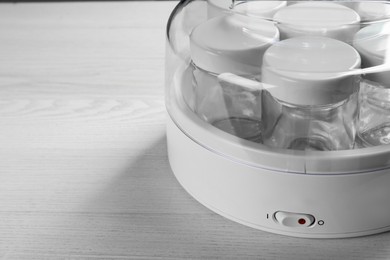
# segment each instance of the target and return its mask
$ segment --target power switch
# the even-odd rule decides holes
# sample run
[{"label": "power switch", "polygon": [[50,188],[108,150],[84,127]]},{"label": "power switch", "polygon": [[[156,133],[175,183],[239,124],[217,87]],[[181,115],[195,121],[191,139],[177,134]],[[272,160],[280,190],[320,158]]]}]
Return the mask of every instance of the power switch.
[{"label": "power switch", "polygon": [[277,211],[274,215],[276,222],[284,226],[291,227],[308,227],[315,223],[315,217],[309,214],[295,213],[281,211]]}]

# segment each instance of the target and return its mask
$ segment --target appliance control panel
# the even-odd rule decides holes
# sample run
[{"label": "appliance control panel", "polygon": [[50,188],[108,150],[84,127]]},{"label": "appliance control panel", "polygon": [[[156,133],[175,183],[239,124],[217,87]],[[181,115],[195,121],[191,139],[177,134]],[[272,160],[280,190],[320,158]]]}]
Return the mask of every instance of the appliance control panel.
[{"label": "appliance control panel", "polygon": [[278,223],[284,226],[289,227],[309,227],[311,226],[315,223],[315,219],[313,215],[301,213],[296,213],[280,211],[277,211],[274,215],[274,220]]}]

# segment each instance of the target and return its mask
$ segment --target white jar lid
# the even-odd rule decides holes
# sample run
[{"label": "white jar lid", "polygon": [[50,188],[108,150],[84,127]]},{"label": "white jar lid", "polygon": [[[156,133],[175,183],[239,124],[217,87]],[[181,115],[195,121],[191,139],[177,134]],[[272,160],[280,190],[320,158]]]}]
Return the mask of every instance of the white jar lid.
[{"label": "white jar lid", "polygon": [[[365,68],[382,65],[390,63],[390,52],[389,48],[390,44],[390,22],[385,23],[380,23],[371,25],[366,27],[362,29],[356,34],[354,38],[353,45],[357,50],[360,54],[362,59],[362,66]],[[383,71],[378,73],[370,74],[365,75],[365,78],[379,83],[388,88],[390,87],[390,72],[387,67],[383,67]]]},{"label": "white jar lid", "polygon": [[267,84],[272,85],[269,89],[270,93],[276,98],[284,102],[301,105],[323,105],[338,102],[345,99],[356,90],[356,79],[352,76],[339,76],[344,72],[360,67],[360,57],[358,52],[351,46],[343,42],[330,38],[314,36],[304,36],[285,40],[275,44],[266,51],[263,58],[262,81]]},{"label": "white jar lid", "polygon": [[277,28],[271,22],[260,19],[251,18],[237,14],[231,14],[233,15],[221,16],[209,20],[195,27],[190,36],[190,43],[191,57],[196,66],[213,73],[218,73],[229,72],[240,75],[258,75],[261,71],[262,57],[266,49],[279,39],[279,33]]},{"label": "white jar lid", "polygon": [[390,3],[386,2],[364,1],[366,2],[355,2],[355,3],[354,7],[353,7],[360,16],[362,21],[376,21],[380,20],[387,19],[390,17]]},{"label": "white jar lid", "polygon": [[[333,3],[345,6],[350,8],[354,8],[354,6],[355,6],[357,2],[349,0],[344,0],[346,1],[332,1],[332,3]],[[291,5],[300,3],[304,3],[305,1],[300,0],[298,1],[288,1],[288,5]],[[313,1],[310,3],[322,3],[318,1],[317,1]]]},{"label": "white jar lid", "polygon": [[[366,27],[362,29],[355,35],[353,43],[354,46],[362,55],[368,59],[372,59],[375,58],[382,62],[387,58],[390,58],[390,52],[389,48],[390,44],[390,22],[385,23],[380,23],[371,25]],[[380,65],[378,64],[369,64],[372,65]]]},{"label": "white jar lid", "polygon": [[[273,18],[275,21],[279,23],[279,28],[287,33],[287,38],[298,36],[310,35],[325,36],[342,40],[348,41],[359,28],[360,16],[352,9],[342,5],[328,2],[304,2],[285,7],[276,12]],[[345,34],[349,34],[346,37]]]},{"label": "white jar lid", "polygon": [[225,14],[231,11],[253,16],[265,18],[272,18],[276,11],[285,6],[286,6],[286,1],[262,1],[264,0],[258,1],[259,0],[253,1],[238,1],[234,6],[233,10],[231,10],[232,4],[232,0],[207,0],[208,5],[208,17],[210,18]]},{"label": "white jar lid", "polygon": [[360,18],[358,14],[353,10],[349,8],[342,5],[326,2],[305,2],[297,4],[291,5],[281,9],[274,15],[274,20],[278,22],[287,24],[305,26],[336,26],[348,24],[354,24],[360,22]]},{"label": "white jar lid", "polygon": [[261,1],[255,0],[257,1],[245,1],[239,2],[235,5],[234,6],[233,11],[239,13],[244,14],[250,16],[262,18],[272,18],[275,13],[280,9],[286,6],[288,2],[284,1]]}]

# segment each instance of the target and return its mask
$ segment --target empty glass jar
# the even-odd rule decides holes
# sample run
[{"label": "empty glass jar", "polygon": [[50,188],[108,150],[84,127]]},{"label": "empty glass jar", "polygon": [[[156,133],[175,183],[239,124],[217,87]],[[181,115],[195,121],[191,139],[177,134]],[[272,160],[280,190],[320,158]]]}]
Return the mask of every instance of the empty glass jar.
[{"label": "empty glass jar", "polygon": [[268,49],[264,55],[262,70],[262,82],[269,84],[268,90],[271,95],[264,95],[263,106],[264,144],[273,147],[300,150],[339,150],[350,149],[354,147],[358,112],[357,93],[359,86],[359,77],[340,74],[346,70],[360,67],[360,57],[356,50],[346,43],[326,37],[308,36],[290,38],[275,44]]},{"label": "empty glass jar", "polygon": [[195,112],[204,120],[224,131],[245,139],[257,142],[261,142],[261,103],[259,91],[232,84],[222,84],[218,79],[219,74],[228,72],[254,79],[260,75],[263,52],[279,39],[279,32],[273,23],[259,19],[252,19],[243,15],[229,14],[211,19],[195,27],[190,36],[190,44],[193,72],[193,82],[195,97]]},{"label": "empty glass jar", "polygon": [[390,144],[390,63],[388,47],[390,43],[390,22],[383,22],[367,26],[359,31],[355,36],[353,45],[359,52],[362,58],[362,66],[365,68],[382,68],[376,73],[371,73],[363,76],[365,80],[362,83],[360,97],[360,104],[359,137],[360,145],[364,147],[381,145],[386,144]]},{"label": "empty glass jar", "polygon": [[272,147],[299,150],[307,150],[326,151],[352,149],[355,143],[356,127],[358,112],[358,97],[357,91],[345,100],[333,104],[319,105],[314,106],[310,105],[306,106],[288,103],[276,99],[267,93],[263,95],[263,117],[264,127],[263,134],[264,144]]}]

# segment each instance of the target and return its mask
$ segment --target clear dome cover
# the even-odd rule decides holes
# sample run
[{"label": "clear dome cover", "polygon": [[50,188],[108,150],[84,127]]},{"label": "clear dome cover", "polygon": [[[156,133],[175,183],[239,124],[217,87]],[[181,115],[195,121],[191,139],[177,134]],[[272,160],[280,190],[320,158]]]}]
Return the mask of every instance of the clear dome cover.
[{"label": "clear dome cover", "polygon": [[181,131],[199,145],[219,155],[249,166],[284,172],[312,174],[344,174],[365,172],[390,168],[390,1],[263,1],[259,0],[245,1],[209,0],[205,1],[181,1],[173,12],[169,20],[167,30],[166,80],[166,104],[170,117]]}]

